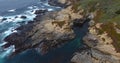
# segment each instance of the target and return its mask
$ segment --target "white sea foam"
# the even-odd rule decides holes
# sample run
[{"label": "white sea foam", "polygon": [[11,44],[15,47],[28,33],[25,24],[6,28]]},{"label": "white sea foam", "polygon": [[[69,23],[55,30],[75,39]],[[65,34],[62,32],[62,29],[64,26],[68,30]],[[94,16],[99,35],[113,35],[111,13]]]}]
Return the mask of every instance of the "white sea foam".
[{"label": "white sea foam", "polygon": [[55,9],[49,8],[48,11],[53,11]]},{"label": "white sea foam", "polygon": [[1,17],[0,15],[0,20],[3,19],[2,15]]},{"label": "white sea foam", "polygon": [[8,10],[8,12],[15,12],[17,10],[15,9],[12,9]]},{"label": "white sea foam", "polygon": [[[10,16],[6,16],[0,17],[0,19],[1,21],[3,17],[8,19],[0,23],[0,25],[1,25],[7,22],[17,22],[15,23],[19,22],[32,20],[36,15],[34,13],[36,12],[34,11],[39,9],[36,9],[34,10],[25,11],[23,14]],[[22,19],[21,16],[26,16],[27,18],[26,19]],[[17,18],[14,17],[18,16],[17,17]]]},{"label": "white sea foam", "polygon": [[1,44],[0,42],[0,47],[6,44],[8,42],[2,42]]},{"label": "white sea foam", "polygon": [[31,6],[29,7],[27,8],[29,9],[33,9],[33,7]]},{"label": "white sea foam", "polygon": [[2,38],[4,38],[9,35],[13,33],[12,29],[13,30],[16,31],[13,29],[16,29],[12,27],[10,28],[2,34],[4,34],[4,37]]},{"label": "white sea foam", "polygon": [[[39,9],[36,6],[34,6],[36,9],[32,9],[32,7],[28,7],[31,8],[30,10],[24,12],[25,12],[19,15],[13,15],[13,16],[0,16],[0,20],[2,20],[3,19],[3,17],[8,19],[0,23],[0,25],[3,25],[10,22],[13,22],[13,24],[16,24],[16,25],[14,25],[15,26],[9,27],[9,29],[4,32],[0,34],[1,38],[2,41],[7,36],[18,31],[14,29],[20,25],[17,22],[27,21],[26,22],[32,20],[36,15],[34,14],[35,10]],[[0,52],[0,58],[3,58],[11,54],[11,53],[15,51],[14,45],[10,46],[9,48],[3,49],[1,48],[1,46],[5,45],[7,42],[4,42],[4,41],[3,42],[0,42],[0,49],[4,51]],[[21,16],[26,16],[27,18],[26,19],[22,19]],[[14,12],[15,11],[15,9],[12,10],[9,10],[10,12]],[[18,16],[16,17],[16,16]],[[17,24],[18,24],[18,25]]]},{"label": "white sea foam", "polygon": [[2,21],[3,17],[1,15],[0,18],[0,23]]},{"label": "white sea foam", "polygon": [[0,58],[3,58],[8,56],[13,52],[15,51],[15,47],[16,46],[12,45],[11,46],[5,49],[4,48],[4,52],[0,53]]}]

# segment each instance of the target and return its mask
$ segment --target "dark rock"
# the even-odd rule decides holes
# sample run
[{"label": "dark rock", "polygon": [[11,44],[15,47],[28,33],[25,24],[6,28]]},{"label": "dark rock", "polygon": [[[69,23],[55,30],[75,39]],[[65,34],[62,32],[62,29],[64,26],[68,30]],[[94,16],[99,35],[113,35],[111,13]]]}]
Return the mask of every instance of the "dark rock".
[{"label": "dark rock", "polygon": [[33,23],[30,23],[26,25],[23,25],[15,29],[16,30],[26,31],[25,30],[27,31],[32,30],[33,26],[34,26]]},{"label": "dark rock", "polygon": [[42,14],[48,11],[47,9],[42,9],[41,10],[37,10],[36,9],[35,14]]},{"label": "dark rock", "polygon": [[85,20],[83,19],[77,19],[73,20],[73,25],[79,27],[80,27],[84,24]]},{"label": "dark rock", "polygon": [[37,21],[41,20],[40,16],[42,15],[38,15],[32,20]]},{"label": "dark rock", "polygon": [[20,18],[24,19],[28,18],[26,16],[21,16]]},{"label": "dark rock", "polygon": [[29,21],[28,24],[30,24],[34,23],[34,21]]},{"label": "dark rock", "polygon": [[18,16],[15,16],[15,18],[18,18]]},{"label": "dark rock", "polygon": [[2,21],[8,20],[7,19],[7,18],[3,18]]},{"label": "dark rock", "polygon": [[70,1],[64,0],[48,0],[49,2],[48,3],[53,6],[58,6],[64,8],[68,7],[70,4],[68,2]]},{"label": "dark rock", "polygon": [[10,18],[9,18],[7,19],[12,19]]}]

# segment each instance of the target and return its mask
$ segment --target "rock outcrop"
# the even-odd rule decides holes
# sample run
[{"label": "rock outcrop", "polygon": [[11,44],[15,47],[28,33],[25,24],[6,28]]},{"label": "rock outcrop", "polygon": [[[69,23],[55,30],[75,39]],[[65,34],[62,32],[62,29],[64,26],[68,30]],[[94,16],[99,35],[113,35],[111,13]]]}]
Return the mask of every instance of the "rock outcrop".
[{"label": "rock outcrop", "polygon": [[72,3],[68,0],[48,0],[50,5],[55,6],[59,6],[64,8],[70,5]]},{"label": "rock outcrop", "polygon": [[84,51],[75,53],[74,57],[71,59],[71,62],[76,63],[119,63],[119,61],[120,63],[119,58],[117,58],[108,54],[103,53],[103,52],[96,50],[98,49],[89,48],[91,49],[82,50]]},{"label": "rock outcrop", "polygon": [[68,42],[73,39],[74,39],[75,35],[73,29],[72,30],[73,24],[73,22],[77,19],[83,19],[83,16],[78,13],[74,13],[72,9],[72,6],[68,6],[68,7],[59,11],[49,12],[44,12],[44,14],[40,15],[41,11],[37,11],[35,12],[39,15],[37,15],[33,22],[31,22],[26,25],[24,25],[16,29],[18,32],[12,34],[8,36],[4,39],[7,43],[8,42],[7,44],[2,47],[6,48],[9,47],[11,45],[15,45],[15,51],[14,53],[16,54],[32,48],[34,48],[38,51],[43,54],[47,53],[48,51],[55,48],[59,46],[62,46],[60,45]]},{"label": "rock outcrop", "polygon": [[81,52],[76,52],[72,59],[71,58],[71,62],[76,63],[120,63],[120,53],[116,51],[116,50],[112,43],[113,43],[113,41],[111,37],[105,32],[101,34],[99,34],[98,29],[101,28],[102,23],[95,23],[93,19],[92,18],[89,24],[90,25],[89,30],[89,31],[85,37],[83,38],[84,42],[84,44],[85,44],[89,47],[86,49],[87,48],[83,48],[86,50],[81,50]]}]

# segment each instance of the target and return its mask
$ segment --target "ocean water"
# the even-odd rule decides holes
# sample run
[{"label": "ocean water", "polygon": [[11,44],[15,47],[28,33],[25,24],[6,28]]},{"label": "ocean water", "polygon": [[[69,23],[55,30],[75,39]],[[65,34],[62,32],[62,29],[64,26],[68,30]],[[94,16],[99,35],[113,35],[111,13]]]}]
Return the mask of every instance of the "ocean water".
[{"label": "ocean water", "polygon": [[[48,5],[48,1],[46,0],[0,0],[0,59],[0,63],[69,63],[70,60],[74,52],[82,46],[82,37],[87,33],[85,33],[87,30],[87,26],[88,28],[87,22],[83,27],[79,28],[76,28],[74,29],[76,34],[77,34],[77,37],[73,40],[69,42],[63,46],[54,50],[52,50],[46,54],[44,55],[40,55],[40,53],[39,53],[33,49],[23,52],[13,57],[9,58],[8,56],[13,52],[14,52],[14,45],[10,46],[10,47],[5,49],[1,48],[1,46],[5,44],[6,42],[3,41],[4,38],[12,33],[16,32],[18,31],[14,30],[16,28],[20,26],[21,26],[21,22],[23,26],[25,24],[27,24],[27,22],[33,19],[36,15],[34,14],[35,10],[40,9],[48,9],[50,11],[54,11],[62,8],[58,7],[56,7]],[[19,18],[22,16],[27,16],[27,19],[23,19]],[[7,18],[7,20],[2,21],[3,18]],[[23,22],[24,21],[26,22]]]}]

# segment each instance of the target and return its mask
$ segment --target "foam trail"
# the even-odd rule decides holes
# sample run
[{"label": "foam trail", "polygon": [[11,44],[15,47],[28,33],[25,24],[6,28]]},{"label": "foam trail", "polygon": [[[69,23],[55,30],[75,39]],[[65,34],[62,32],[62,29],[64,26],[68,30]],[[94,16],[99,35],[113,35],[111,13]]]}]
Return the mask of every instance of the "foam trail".
[{"label": "foam trail", "polygon": [[0,43],[0,47],[6,44],[8,42],[2,42],[4,43]]},{"label": "foam trail", "polygon": [[16,9],[11,9],[9,10],[7,11],[9,12],[15,12]]},{"label": "foam trail", "polygon": [[1,15],[0,18],[0,23],[2,21],[3,17]]},{"label": "foam trail", "polygon": [[7,48],[3,50],[5,50],[5,51],[1,53],[0,54],[0,58],[4,58],[10,55],[11,53],[15,51],[15,49],[14,45],[11,46]]}]

